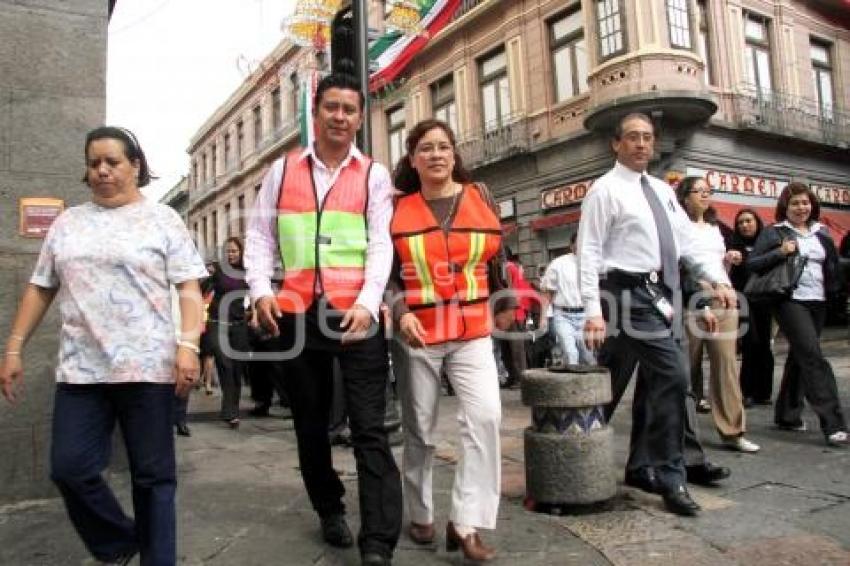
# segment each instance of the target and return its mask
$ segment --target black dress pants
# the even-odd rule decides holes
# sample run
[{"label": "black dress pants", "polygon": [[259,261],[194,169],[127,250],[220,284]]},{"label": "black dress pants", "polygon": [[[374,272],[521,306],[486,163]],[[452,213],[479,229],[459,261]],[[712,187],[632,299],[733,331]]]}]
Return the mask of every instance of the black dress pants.
[{"label": "black dress pants", "polygon": [[358,541],[361,553],[376,552],[390,557],[400,535],[402,516],[402,498],[400,474],[389,445],[384,423],[388,369],[388,354],[381,326],[373,324],[371,337],[343,346],[337,336],[328,336],[327,329],[338,333],[341,315],[313,304],[304,315],[285,315],[279,322],[281,329],[281,346],[285,351],[294,347],[297,332],[302,333],[304,347],[296,357],[282,363],[284,382],[291,406],[298,446],[301,474],[313,507],[321,517],[344,512],[344,487],[333,467],[331,449],[328,433],[329,417],[333,393],[333,363],[335,358],[339,361],[353,449],[357,467],[361,526]]},{"label": "black dress pants", "polygon": [[826,435],[848,429],[841,407],[835,377],[831,366],[823,355],[820,346],[820,334],[826,318],[826,303],[821,301],[802,301],[788,300],[780,303],[776,311],[779,324],[789,343],[789,353],[775,408],[775,420],[777,424],[795,426],[800,424],[804,397],[818,416],[822,430]]},{"label": "black dress pants", "polygon": [[758,401],[768,401],[772,398],[774,363],[774,359],[770,344],[771,333],[772,310],[768,305],[751,302],[748,320],[748,329],[741,337],[741,351],[742,361],[740,371],[740,384],[743,397],[748,397]]},{"label": "black dress pants", "polygon": [[246,372],[250,387],[250,397],[259,406],[271,407],[274,393],[277,392],[282,406],[288,407],[289,403],[283,387],[283,372],[279,361],[264,358],[277,348],[277,340],[267,338],[261,338],[256,331],[249,329],[249,338],[254,359],[246,363]]},{"label": "black dress pants", "polygon": [[213,352],[219,381],[222,391],[222,397],[220,417],[228,421],[239,417],[239,407],[241,396],[241,389],[246,365],[242,358],[248,354],[248,341],[247,328],[245,322],[225,323],[211,320],[208,324],[208,332],[214,332],[216,336],[213,340],[214,348]]},{"label": "black dress pants", "polygon": [[603,305],[609,333],[599,357],[600,364],[609,368],[613,378],[619,380],[614,389],[619,389],[619,397],[615,396],[608,414],[612,413],[627,384],[633,370],[632,362],[636,359],[642,370],[638,372],[633,404],[633,422],[627,471],[649,466],[654,470],[657,480],[663,489],[671,490],[685,485],[684,442],[688,380],[687,365],[683,351],[667,324],[652,306],[652,299],[645,287],[624,288],[609,280],[602,280],[600,284],[605,296],[613,297],[614,305]]},{"label": "black dress pants", "polygon": [[[619,353],[620,361],[601,363],[607,366],[611,374],[612,386],[612,401],[605,408],[605,415],[606,421],[610,421],[624,394],[633,375],[641,370],[636,356],[629,352]],[[688,382],[688,389],[685,401],[686,405],[686,411],[683,454],[686,466],[702,466],[708,462],[702,445],[699,439],[699,426],[696,408],[696,399],[690,388],[690,382]],[[643,462],[637,459],[630,459],[628,466],[629,472],[636,472],[645,467],[649,466],[649,462]],[[682,352],[687,350],[686,345],[682,344]],[[605,355],[607,351],[603,350],[600,355]],[[646,449],[638,453],[646,454]],[[642,435],[638,438],[646,438],[646,435]]]}]

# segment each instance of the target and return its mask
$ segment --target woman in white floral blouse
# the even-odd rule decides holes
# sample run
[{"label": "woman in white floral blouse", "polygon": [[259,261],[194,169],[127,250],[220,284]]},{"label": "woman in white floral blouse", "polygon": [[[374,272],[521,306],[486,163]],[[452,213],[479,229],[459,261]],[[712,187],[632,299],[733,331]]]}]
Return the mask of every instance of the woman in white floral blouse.
[{"label": "woman in white floral blouse", "polygon": [[[145,199],[140,190],[151,178],[143,151],[132,133],[122,128],[100,127],[88,133],[85,144],[86,182],[92,190],[92,201],[67,209],[51,226],[12,326],[0,372],[1,391],[12,404],[18,401],[23,379],[23,347],[53,300],[58,297],[60,317],[60,346],[57,369],[50,474],[63,497],[71,521],[92,555],[102,562],[125,564],[139,552],[143,566],[175,564],[175,495],[176,479],[172,416],[173,395],[185,395],[199,376],[198,348],[201,302],[198,281],[207,271],[180,217],[170,207]],[[112,432],[119,423],[129,456],[135,520],[127,517],[101,474],[109,464]],[[169,288],[173,283],[180,293],[181,332],[176,343]]]}]

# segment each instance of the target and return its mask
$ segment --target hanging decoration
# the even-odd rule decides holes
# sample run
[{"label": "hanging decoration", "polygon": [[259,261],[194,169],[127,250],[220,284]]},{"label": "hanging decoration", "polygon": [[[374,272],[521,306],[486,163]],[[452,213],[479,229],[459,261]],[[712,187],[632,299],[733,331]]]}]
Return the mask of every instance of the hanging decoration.
[{"label": "hanging decoration", "polygon": [[341,8],[342,0],[298,0],[293,14],[284,19],[281,26],[284,36],[295,45],[314,48],[318,51],[324,51],[329,43],[331,31],[331,21],[337,12]]},{"label": "hanging decoration", "polygon": [[386,30],[399,32],[403,34],[418,34],[421,30],[421,26],[422,16],[421,12],[423,5],[422,0],[388,0],[390,11],[385,20]]}]

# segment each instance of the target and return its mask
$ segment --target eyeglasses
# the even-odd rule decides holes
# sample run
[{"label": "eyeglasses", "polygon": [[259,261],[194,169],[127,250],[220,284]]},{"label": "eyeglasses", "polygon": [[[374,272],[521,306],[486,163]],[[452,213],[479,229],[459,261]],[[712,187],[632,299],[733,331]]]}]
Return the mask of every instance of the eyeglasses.
[{"label": "eyeglasses", "polygon": [[694,194],[699,193],[705,196],[709,196],[713,195],[714,191],[715,190],[708,188],[710,189],[697,189],[688,191],[688,194]]}]

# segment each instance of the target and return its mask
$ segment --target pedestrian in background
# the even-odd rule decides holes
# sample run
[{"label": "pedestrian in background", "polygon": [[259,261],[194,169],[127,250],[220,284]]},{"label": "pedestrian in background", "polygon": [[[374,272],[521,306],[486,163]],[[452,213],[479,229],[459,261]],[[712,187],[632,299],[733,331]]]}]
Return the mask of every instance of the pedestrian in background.
[{"label": "pedestrian in background", "polygon": [[[773,386],[774,358],[771,346],[772,311],[769,305],[761,302],[748,302],[746,310],[746,318],[742,318],[741,323],[743,330],[740,343],[741,361],[739,380],[745,408],[754,404],[767,405],[771,403]],[[742,294],[752,272],[747,266],[746,261],[752,251],[756,241],[763,228],[763,223],[756,211],[750,208],[743,208],[736,213],[734,231],[728,249],[738,251],[741,255],[741,261],[731,267],[730,278],[735,289]]]},{"label": "pedestrian in background", "polygon": [[213,395],[213,388],[217,381],[215,373],[214,341],[215,337],[215,332],[209,332],[210,305],[213,297],[212,282],[212,275],[218,271],[218,265],[214,262],[206,264],[208,276],[201,281],[201,290],[203,298],[203,323],[200,344],[201,375],[200,382],[203,386],[207,396]]},{"label": "pedestrian in background", "polygon": [[[198,344],[202,302],[198,282],[207,271],[181,219],[170,207],[147,200],[139,190],[151,180],[146,158],[134,135],[124,128],[100,127],[88,132],[85,142],[86,181],[92,191],[92,201],[66,210],[52,223],[12,326],[0,374],[3,394],[12,403],[18,402],[23,376],[22,348],[55,298],[59,301],[60,335],[49,471],[64,501],[70,519],[91,555],[103,563],[125,564],[139,552],[142,566],[176,564],[175,488],[176,474],[173,432],[173,396],[186,395],[199,376]],[[115,422],[119,424],[129,460],[134,518],[127,517],[101,473],[109,465]],[[175,285],[180,294],[181,333],[176,345],[169,285]]]},{"label": "pedestrian in background", "polygon": [[[723,443],[726,447],[742,452],[755,453],[761,448],[746,438],[746,418],[740,388],[736,358],[736,351],[738,324],[738,311],[734,308],[725,308],[710,298],[703,306],[697,305],[697,300],[711,293],[711,286],[698,278],[694,290],[683,284],[684,297],[683,303],[687,308],[685,320],[685,331],[688,342],[692,388],[698,400],[704,397],[702,374],[703,347],[708,350],[710,369],[709,395],[713,420]],[[723,276],[721,283],[731,286],[731,281],[726,275],[726,270],[729,266],[741,263],[742,254],[734,249],[727,252],[723,237],[717,225],[716,211],[711,205],[712,190],[703,177],[690,176],[683,179],[676,188],[677,200],[691,220],[692,254],[699,263],[712,265],[716,273]],[[711,310],[718,323],[717,334],[708,334],[701,324],[702,308]]]},{"label": "pedestrian in background", "polygon": [[547,267],[541,282],[544,295],[552,309],[552,328],[562,355],[562,362],[569,365],[578,364],[595,364],[595,357],[585,344],[583,334],[585,318],[579,287],[578,259],[574,252],[577,234],[573,234],[567,252],[551,261]]},{"label": "pedestrian in background", "polygon": [[[406,153],[396,167],[394,177],[396,187],[407,194],[398,199],[390,228],[396,252],[395,270],[390,285],[394,318],[401,338],[408,344],[408,367],[400,382],[404,437],[403,468],[405,502],[411,522],[408,531],[412,540],[420,545],[433,542],[435,535],[432,484],[432,472],[442,373],[443,369],[457,396],[460,428],[460,457],[456,467],[446,537],[447,550],[462,549],[465,558],[480,561],[493,559],[497,551],[483,542],[477,529],[495,529],[500,496],[501,461],[499,432],[501,408],[495,360],[492,355],[491,306],[493,291],[506,288],[500,279],[501,229],[497,209],[484,185],[473,183],[457,152],[454,133],[445,122],[429,119],[415,125],[406,139]],[[493,304],[496,326],[504,331],[514,327],[516,302],[510,294]]]},{"label": "pedestrian in background", "polygon": [[781,193],[776,206],[776,224],[765,228],[759,236],[747,261],[747,267],[756,273],[764,273],[793,254],[800,254],[807,259],[804,269],[796,287],[788,298],[782,299],[774,306],[779,326],[789,343],[789,356],[775,407],[775,423],[781,428],[793,430],[805,430],[805,424],[801,417],[804,397],[818,416],[827,444],[839,446],[848,444],[847,424],[841,407],[834,373],[820,346],[820,334],[825,321],[827,298],[839,290],[841,283],[838,276],[838,257],[836,247],[826,228],[819,222],[820,204],[814,192],[805,184],[795,182],[787,185]]},{"label": "pedestrian in background", "polygon": [[248,354],[249,348],[245,303],[248,288],[245,278],[243,262],[243,243],[238,237],[228,237],[223,246],[224,255],[223,263],[210,277],[211,281],[210,286],[213,296],[209,308],[210,315],[207,324],[207,331],[214,334],[211,341],[218,378],[222,393],[220,418],[235,430],[240,424],[239,404],[246,365],[245,358]]},{"label": "pedestrian in background", "polygon": [[526,330],[533,330],[532,312],[539,307],[540,302],[537,292],[525,277],[524,268],[518,255],[509,248],[505,248],[506,260],[504,267],[508,286],[513,290],[517,304],[514,315],[514,322],[507,336],[495,339],[499,346],[503,361],[508,374],[507,381],[501,386],[510,387],[519,384],[528,366],[526,346]]}]

